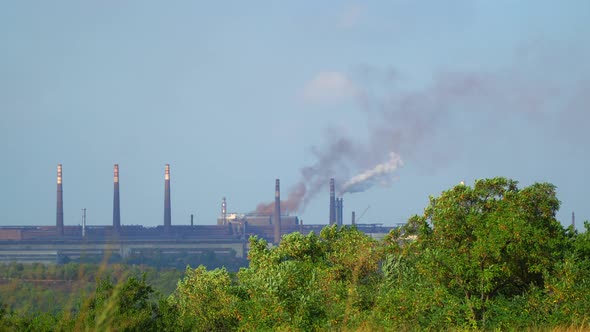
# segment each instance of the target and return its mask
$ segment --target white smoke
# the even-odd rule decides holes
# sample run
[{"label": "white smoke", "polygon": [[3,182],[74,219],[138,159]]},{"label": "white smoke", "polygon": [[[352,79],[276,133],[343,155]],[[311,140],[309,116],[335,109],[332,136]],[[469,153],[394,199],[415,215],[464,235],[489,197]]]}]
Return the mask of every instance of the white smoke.
[{"label": "white smoke", "polygon": [[343,184],[340,190],[341,193],[350,193],[361,192],[371,187],[376,184],[389,184],[393,180],[392,173],[397,170],[401,166],[403,166],[403,162],[400,156],[394,152],[390,152],[388,160],[375,166],[374,168],[367,170],[351,178]]}]

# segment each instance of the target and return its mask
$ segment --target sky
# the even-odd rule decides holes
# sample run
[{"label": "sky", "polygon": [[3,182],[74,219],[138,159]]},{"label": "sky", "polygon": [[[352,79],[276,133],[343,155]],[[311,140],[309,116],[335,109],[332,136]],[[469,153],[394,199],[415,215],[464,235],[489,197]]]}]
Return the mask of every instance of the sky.
[{"label": "sky", "polygon": [[557,217],[566,226],[575,210],[577,227],[590,218],[590,160],[588,130],[590,115],[590,1],[494,1],[472,0],[440,1],[246,1],[5,1],[0,4],[0,167],[0,225],[55,225],[56,166],[63,163],[64,224],[81,225],[82,208],[87,208],[87,225],[112,224],[113,164],[120,164],[121,224],[152,226],[163,224],[164,166],[171,164],[172,224],[187,225],[193,213],[197,224],[214,224],[220,213],[222,196],[227,198],[228,211],[246,213],[274,199],[274,180],[279,177],[287,209],[308,224],[328,223],[328,179],[333,176],[344,201],[344,223],[349,223],[352,210],[361,223],[381,223],[392,227],[423,211],[430,195],[436,196],[463,181],[470,186],[478,179],[502,176],[517,180],[522,188],[539,181],[555,184],[562,205]]}]

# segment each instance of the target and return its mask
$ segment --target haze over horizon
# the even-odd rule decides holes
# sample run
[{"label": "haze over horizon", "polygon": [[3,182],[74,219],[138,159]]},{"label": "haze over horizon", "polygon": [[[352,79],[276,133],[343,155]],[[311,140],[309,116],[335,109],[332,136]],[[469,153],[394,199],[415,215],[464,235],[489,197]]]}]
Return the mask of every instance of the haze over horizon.
[{"label": "haze over horizon", "polygon": [[586,173],[590,166],[587,131],[590,115],[590,2],[511,1],[457,1],[452,2],[392,1],[254,4],[241,2],[205,4],[185,0],[166,4],[151,1],[103,2],[18,2],[0,4],[0,111],[1,179],[5,186],[0,195],[0,225],[55,225],[56,165],[62,163],[65,225],[80,225],[82,207],[87,209],[88,225],[111,225],[112,217],[113,163],[120,165],[121,224],[154,226],[163,224],[164,164],[171,165],[172,225],[189,224],[193,212],[198,224],[215,224],[223,197],[227,197],[229,211],[248,213],[273,199],[275,178],[280,178],[283,200],[291,194],[290,206],[308,224],[328,224],[328,178],[335,177],[344,198],[344,223],[350,223],[350,211],[356,211],[357,218],[369,207],[360,222],[394,225],[425,209],[429,195],[436,195],[462,181],[471,186],[475,179],[503,176],[518,180],[522,188],[535,182],[553,182],[562,203],[558,218],[567,226],[574,210],[578,229],[590,216],[590,180]]}]

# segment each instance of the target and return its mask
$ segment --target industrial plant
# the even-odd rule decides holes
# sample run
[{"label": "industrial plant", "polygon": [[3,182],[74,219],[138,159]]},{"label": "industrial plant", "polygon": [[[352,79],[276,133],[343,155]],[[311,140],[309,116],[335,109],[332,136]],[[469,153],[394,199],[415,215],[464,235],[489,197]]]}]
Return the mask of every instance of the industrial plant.
[{"label": "industrial plant", "polygon": [[[171,183],[170,165],[166,163],[164,171],[164,214],[162,226],[148,227],[121,224],[119,190],[119,165],[115,164],[113,174],[113,214],[112,225],[95,226],[87,227],[84,217],[81,225],[72,226],[64,225],[63,200],[63,169],[60,163],[57,168],[56,226],[0,226],[0,262],[31,262],[58,263],[92,257],[96,259],[112,256],[124,258],[149,252],[157,251],[162,254],[175,255],[200,254],[204,252],[213,252],[218,255],[228,255],[240,258],[247,257],[248,239],[252,234],[265,239],[270,243],[277,245],[283,235],[295,232],[306,234],[313,232],[318,233],[326,224],[305,224],[296,216],[281,213],[280,180],[276,179],[275,184],[274,207],[272,213],[250,213],[228,212],[226,197],[222,198],[220,215],[215,225],[194,225],[191,217],[191,225],[172,225],[172,210],[170,193]],[[343,199],[336,196],[334,179],[330,179],[329,225],[344,226],[343,207]],[[355,212],[351,213],[351,222],[360,230],[373,236],[383,236],[393,228],[377,224],[355,224]]]}]

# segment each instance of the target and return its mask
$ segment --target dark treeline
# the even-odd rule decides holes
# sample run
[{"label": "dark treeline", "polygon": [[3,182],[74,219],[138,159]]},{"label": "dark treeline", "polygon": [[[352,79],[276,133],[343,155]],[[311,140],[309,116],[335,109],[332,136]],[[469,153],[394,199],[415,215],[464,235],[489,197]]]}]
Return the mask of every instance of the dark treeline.
[{"label": "dark treeline", "polygon": [[172,331],[268,331],[272,330],[307,331],[355,330],[368,331],[413,330],[521,330],[590,329],[590,223],[586,222],[584,233],[565,228],[554,218],[559,206],[553,185],[542,183],[519,189],[515,181],[502,178],[477,181],[473,187],[459,185],[431,199],[422,216],[411,217],[406,225],[392,232],[383,240],[377,241],[352,227],[325,227],[319,235],[294,233],[284,236],[278,248],[270,246],[262,239],[250,238],[249,266],[233,273],[224,268],[188,267],[170,294],[157,294],[148,274],[128,275],[120,279],[110,276],[97,280],[94,291],[81,298],[76,307],[55,312],[15,312],[5,307],[0,312],[0,330],[37,331],[63,330]]}]

